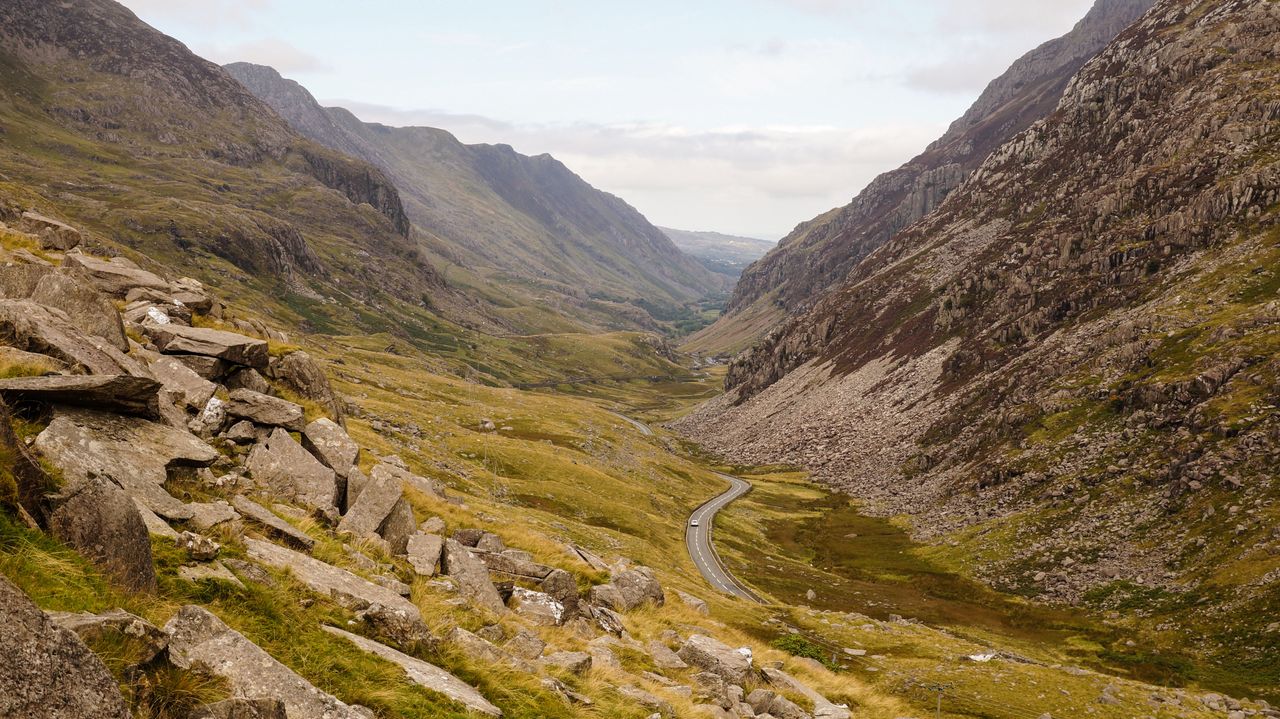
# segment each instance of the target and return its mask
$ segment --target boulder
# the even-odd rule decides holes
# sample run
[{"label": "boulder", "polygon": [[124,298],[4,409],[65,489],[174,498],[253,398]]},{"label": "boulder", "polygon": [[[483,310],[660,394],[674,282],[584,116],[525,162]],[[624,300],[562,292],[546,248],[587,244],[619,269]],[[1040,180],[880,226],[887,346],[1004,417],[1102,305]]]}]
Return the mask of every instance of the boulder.
[{"label": "boulder", "polygon": [[303,445],[324,464],[335,471],[338,477],[345,480],[356,463],[359,455],[360,448],[340,425],[327,418],[321,418],[308,424],[303,431]]},{"label": "boulder", "polygon": [[378,530],[378,534],[386,541],[392,554],[403,556],[406,552],[409,539],[416,531],[416,519],[409,501],[402,497],[393,507],[391,511]]},{"label": "boulder", "polygon": [[149,376],[149,372],[140,364],[103,339],[83,332],[65,312],[24,299],[0,299],[0,342],[24,351],[48,355],[64,363],[74,371],[86,374]]},{"label": "boulder", "polygon": [[500,554],[487,553],[477,548],[476,553],[491,571],[504,579],[515,580],[527,580],[541,583],[553,570],[550,566],[538,564],[524,557],[524,553],[510,550]]},{"label": "boulder", "polygon": [[194,583],[205,581],[225,582],[244,590],[245,586],[222,562],[215,561],[213,562],[190,565],[185,565],[179,568],[178,574],[182,579]]},{"label": "boulder", "polygon": [[233,418],[249,420],[259,425],[283,428],[295,432],[301,432],[305,425],[304,410],[301,406],[291,402],[247,389],[236,389],[230,393],[226,406],[227,414]]},{"label": "boulder", "polygon": [[175,543],[180,548],[186,551],[190,557],[196,561],[205,562],[211,561],[216,558],[221,549],[221,545],[207,537],[190,531],[185,531],[180,533]]},{"label": "boulder", "polygon": [[444,546],[444,539],[437,535],[417,533],[410,537],[406,546],[408,561],[418,576],[429,577],[435,576]]},{"label": "boulder", "polygon": [[22,214],[18,226],[25,231],[38,236],[41,249],[65,252],[75,248],[81,243],[82,239],[80,231],[60,221],[32,211],[27,211]]},{"label": "boulder", "polygon": [[240,515],[224,499],[207,503],[188,503],[188,507],[194,513],[189,521],[192,526],[202,531],[206,531],[221,524],[239,519]]},{"label": "boulder", "polygon": [[[385,471],[386,465],[378,465],[373,471],[369,481],[338,525],[338,532],[348,532],[358,537],[377,534],[403,496],[402,482],[397,474]],[[416,529],[416,524],[411,530]]]},{"label": "boulder", "polygon": [[514,611],[536,626],[559,626],[563,624],[567,616],[564,606],[548,594],[517,587],[513,591]]},{"label": "boulder", "polygon": [[215,396],[210,398],[195,418],[187,422],[187,427],[190,431],[203,438],[210,438],[220,432],[227,422],[226,405],[219,397]]},{"label": "boulder", "polygon": [[112,642],[115,646],[127,645],[131,648],[128,657],[131,666],[139,666],[149,663],[168,648],[168,635],[159,628],[139,617],[121,609],[113,609],[100,614],[54,612],[49,615],[58,626],[76,633],[81,639],[96,645],[106,641]]},{"label": "boulder", "polygon": [[157,584],[148,529],[133,501],[128,494],[113,482],[101,476],[93,475],[72,481],[66,490],[52,501],[55,507],[50,517],[49,530],[54,537],[74,548],[130,591],[154,592]]},{"label": "boulder", "polygon": [[345,498],[345,508],[349,508],[355,504],[364,488],[369,483],[369,478],[357,467],[353,466],[349,471],[346,479]]},{"label": "boulder", "polygon": [[217,385],[202,377],[177,358],[170,356],[163,356],[150,363],[149,370],[165,388],[177,393],[186,407],[197,410],[203,409],[216,392]]},{"label": "boulder", "polygon": [[477,713],[495,717],[501,716],[502,712],[475,689],[443,669],[361,636],[333,627],[325,626],[324,631],[349,641],[362,650],[401,667],[412,682],[432,692],[441,694]]},{"label": "boulder", "polygon": [[270,394],[271,388],[270,382],[256,370],[248,367],[243,367],[230,372],[223,384],[230,390],[246,389],[263,394]]},{"label": "boulder", "polygon": [[191,711],[188,719],[289,719],[285,704],[278,699],[260,698],[234,698],[199,707]]},{"label": "boulder", "polygon": [[665,602],[665,594],[652,569],[638,566],[613,573],[611,584],[617,588],[622,600],[622,607],[613,607],[619,611],[629,611],[649,603],[661,607]]},{"label": "boulder", "polygon": [[728,646],[713,638],[698,634],[693,634],[678,653],[679,658],[688,664],[719,676],[729,684],[744,685],[751,673],[752,665],[750,656]]},{"label": "boulder", "polygon": [[267,487],[282,497],[305,505],[314,509],[331,509],[337,506],[338,484],[334,472],[322,464],[309,453],[282,428],[276,428],[265,441],[255,446],[248,458],[246,465],[255,481]]},{"label": "boulder", "polygon": [[267,430],[259,428],[251,422],[243,420],[234,424],[225,431],[222,436],[227,440],[240,445],[254,444],[264,440],[270,434]]},{"label": "boulder", "polygon": [[705,601],[697,597],[678,590],[676,590],[676,594],[683,604],[691,608],[700,614],[705,615],[710,615],[709,606]]},{"label": "boulder", "polygon": [[480,551],[495,554],[500,554],[508,549],[500,536],[490,532],[484,532],[477,541],[475,548]]},{"label": "boulder", "polygon": [[268,375],[302,397],[316,402],[327,408],[336,422],[342,423],[344,419],[344,410],[326,375],[317,362],[305,352],[296,351],[270,363]]},{"label": "boulder", "polygon": [[582,675],[588,672],[592,666],[592,656],[584,652],[562,652],[553,653],[539,660],[543,665],[560,668],[574,674]]},{"label": "boulder", "polygon": [[219,359],[235,364],[260,369],[265,368],[269,360],[268,346],[265,341],[229,332],[205,328],[184,327],[171,324],[166,325],[146,324],[143,329],[163,353],[173,355],[195,355]]},{"label": "boulder", "polygon": [[66,313],[76,327],[83,332],[103,339],[120,351],[127,353],[129,346],[120,313],[107,297],[91,286],[87,278],[65,269],[60,269],[46,275],[37,283],[30,297],[36,303],[61,310]]},{"label": "boulder", "polygon": [[384,474],[397,477],[402,485],[418,491],[429,496],[440,498],[444,498],[443,490],[437,482],[412,473],[402,466],[397,466],[387,461],[383,461],[374,467],[370,475],[371,479],[380,474]]},{"label": "boulder", "polygon": [[145,325],[150,324],[191,326],[193,315],[188,308],[168,302],[158,302],[140,301],[128,304],[124,309],[123,316],[125,322],[134,325]]},{"label": "boulder", "polygon": [[754,689],[745,699],[745,703],[749,705],[756,714],[763,714],[768,712],[773,702],[777,697],[776,692],[762,688]]},{"label": "boulder", "polygon": [[315,687],[206,610],[197,606],[189,605],[182,608],[164,627],[170,638],[170,662],[182,669],[202,668],[224,678],[229,682],[235,695],[245,697],[268,697],[284,703],[289,719],[367,719],[367,714],[342,702]]},{"label": "boulder", "polygon": [[765,677],[771,684],[780,688],[794,692],[804,697],[814,704],[814,719],[847,719],[851,718],[851,713],[847,707],[835,704],[818,692],[779,669],[767,667],[762,670]]},{"label": "boulder", "polygon": [[306,534],[265,508],[242,495],[233,498],[233,506],[241,515],[245,519],[251,521],[263,529],[267,535],[303,552],[310,552],[314,547],[315,541]]},{"label": "boulder", "polygon": [[551,596],[565,608],[567,618],[575,616],[579,613],[579,599],[577,582],[573,575],[566,571],[558,568],[550,571],[541,581],[539,586],[541,590]]},{"label": "boulder", "polygon": [[506,613],[506,606],[490,578],[487,568],[471,551],[453,539],[448,539],[445,543],[442,559],[443,572],[454,579],[463,595],[475,604],[499,615]]},{"label": "boulder", "polygon": [[661,669],[672,670],[680,670],[688,668],[688,664],[684,661],[673,651],[665,645],[657,641],[650,641],[646,646],[647,651],[653,660],[655,666]]},{"label": "boulder", "polygon": [[24,377],[0,380],[0,395],[7,400],[24,400],[53,404],[70,405],[124,414],[139,415],[155,419],[159,416],[159,392],[162,384],[154,379],[125,375],[54,375],[39,377]]},{"label": "boulder", "polygon": [[59,627],[24,594],[0,574],[0,671],[0,716],[27,719],[130,719],[131,715],[115,680],[102,662],[75,633]]},{"label": "boulder", "polygon": [[469,548],[476,548],[480,540],[486,532],[483,530],[475,528],[466,528],[457,530],[452,534],[452,539],[462,545]]},{"label": "boulder", "polygon": [[356,619],[366,625],[369,633],[377,637],[383,638],[395,645],[410,651],[435,651],[438,646],[428,627],[419,619],[412,616],[402,608],[396,609],[377,604],[373,604],[356,612]]},{"label": "boulder", "polygon": [[121,257],[104,260],[77,253],[67,254],[63,261],[63,267],[81,269],[98,290],[110,296],[121,299],[126,298],[131,290],[138,288],[154,289],[158,291],[167,292],[170,284],[153,273],[141,269],[134,263]]},{"label": "boulder", "polygon": [[625,626],[623,618],[617,613],[606,607],[601,607],[589,606],[588,611],[589,615],[604,632],[617,636],[621,636],[625,631]]},{"label": "boulder", "polygon": [[51,424],[36,438],[35,448],[61,470],[70,487],[94,474],[110,479],[154,512],[168,519],[190,519],[192,511],[164,490],[170,468],[210,466],[221,456],[216,451],[189,433],[138,418],[88,410],[57,407]]},{"label": "boulder", "polygon": [[515,656],[528,661],[534,661],[541,657],[547,645],[536,633],[528,630],[522,630],[509,640],[504,647],[508,652]]},{"label": "boulder", "polygon": [[341,604],[353,609],[363,609],[375,604],[380,604],[391,609],[405,612],[408,618],[421,622],[421,613],[415,605],[395,592],[363,579],[351,573],[305,555],[265,541],[246,539],[245,544],[250,558],[276,568],[290,570],[298,580],[320,594],[332,597]]},{"label": "boulder", "polygon": [[206,356],[190,354],[170,354],[174,359],[180,362],[201,377],[211,381],[218,381],[225,377],[235,366],[225,360]]},{"label": "boulder", "polygon": [[634,686],[624,686],[616,688],[617,693],[634,702],[644,709],[656,711],[664,717],[675,717],[674,707],[668,702],[647,691]]},{"label": "boulder", "polygon": [[47,265],[19,264],[15,265],[0,266],[0,297],[11,299],[30,299],[41,280],[55,272],[55,269]]},{"label": "boulder", "polygon": [[133,501],[150,535],[163,537],[169,539],[176,540],[179,535],[165,520],[161,518],[149,509],[142,503],[134,497]]}]

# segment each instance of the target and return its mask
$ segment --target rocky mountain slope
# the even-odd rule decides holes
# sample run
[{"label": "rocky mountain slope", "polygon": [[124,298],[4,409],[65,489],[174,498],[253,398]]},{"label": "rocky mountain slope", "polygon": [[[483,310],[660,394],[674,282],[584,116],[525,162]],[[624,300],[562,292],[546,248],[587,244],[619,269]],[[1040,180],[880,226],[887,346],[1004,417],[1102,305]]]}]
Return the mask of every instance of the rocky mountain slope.
[{"label": "rocky mountain slope", "polygon": [[428,297],[434,310],[464,322],[485,322],[466,300],[449,289],[409,235],[409,225],[398,192],[380,170],[303,138],[223,71],[138,20],[122,6],[103,0],[58,4],[16,1],[0,4],[0,93],[0,121],[4,176],[0,191],[13,206],[47,206],[107,239],[117,251],[135,251],[190,274],[227,283],[263,297],[263,306],[292,321],[307,316],[318,326],[336,320],[350,327],[362,322],[342,307],[392,302],[419,309]]},{"label": "rocky mountain slope", "polygon": [[775,246],[774,242],[748,237],[729,235],[716,232],[680,230],[662,227],[661,230],[684,252],[698,259],[709,269],[736,279],[747,266],[759,259]]},{"label": "rocky mountain slope", "polygon": [[1107,43],[1149,9],[1155,0],[1099,0],[1070,33],[1048,42],[1025,55],[988,86],[973,106],[924,152],[900,168],[877,177],[849,204],[801,224],[764,258],[747,268],[736,286],[725,317],[692,341],[696,350],[741,350],[781,321],[844,280],[857,263],[903,229],[934,209],[999,146],[1053,110],[1070,78]]},{"label": "rocky mountain slope", "polygon": [[595,189],[550,155],[527,157],[504,145],[464,145],[445,130],[422,127],[395,128],[361,121],[344,108],[322,108],[307,90],[268,67],[239,63],[226,66],[226,70],[308,137],[331,148],[365,160],[385,170],[405,196],[408,215],[422,230],[437,262],[455,282],[487,285],[475,288],[483,294],[517,292],[524,302],[559,303],[566,314],[579,316],[590,325],[616,327],[652,326],[655,318],[667,319],[687,304],[726,287],[725,279],[708,271],[676,247],[667,236],[619,198]]},{"label": "rocky mountain slope", "polygon": [[1001,147],[933,213],[869,255],[837,290],[772,334],[730,368],[728,396],[682,423],[688,433],[745,461],[799,463],[886,514],[911,514],[918,535],[952,543],[968,570],[1005,588],[1037,597],[1129,611],[1154,632],[1191,637],[1195,652],[1267,685],[1275,685],[1280,629],[1271,618],[1280,606],[1280,491],[1273,468],[1280,449],[1280,416],[1276,411],[1277,291],[1280,107],[1277,82],[1280,5],[1242,0],[1164,1],[1080,70],[1051,115]]}]

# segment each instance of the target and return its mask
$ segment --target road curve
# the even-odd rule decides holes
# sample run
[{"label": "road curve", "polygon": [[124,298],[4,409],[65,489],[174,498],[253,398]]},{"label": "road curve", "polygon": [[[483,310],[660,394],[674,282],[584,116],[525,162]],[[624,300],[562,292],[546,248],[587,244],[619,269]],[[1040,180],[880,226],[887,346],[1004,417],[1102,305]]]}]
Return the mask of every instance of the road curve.
[{"label": "road curve", "polygon": [[633,426],[645,436],[654,436],[652,429],[646,424],[640,421],[619,413],[610,411],[609,413]]},{"label": "road curve", "polygon": [[[750,483],[738,477],[716,473],[731,483],[729,490],[707,502],[694,511],[686,528],[686,544],[692,560],[707,581],[717,590],[757,603],[765,603],[763,599],[737,580],[730,574],[718,555],[712,542],[712,532],[715,516],[722,509],[751,490]],[[692,526],[696,519],[698,526]]]}]

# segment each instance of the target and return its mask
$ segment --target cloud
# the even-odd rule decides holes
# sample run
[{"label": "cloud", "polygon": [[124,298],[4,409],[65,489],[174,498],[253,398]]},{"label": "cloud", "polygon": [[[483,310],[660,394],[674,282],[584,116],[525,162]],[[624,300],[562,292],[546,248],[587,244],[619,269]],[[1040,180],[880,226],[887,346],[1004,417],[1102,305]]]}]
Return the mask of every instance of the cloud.
[{"label": "cloud", "polygon": [[210,25],[230,25],[242,27],[249,27],[261,12],[272,6],[274,0],[121,0],[123,4],[144,20],[168,21]]},{"label": "cloud", "polygon": [[694,229],[706,229],[778,239],[796,224],[847,201],[877,174],[894,168],[923,149],[946,128],[932,125],[851,128],[818,126],[730,126],[698,131],[678,125],[655,123],[609,124],[583,123],[543,124],[513,123],[480,116],[428,110],[416,111],[335,100],[365,120],[395,126],[422,125],[449,130],[465,142],[505,143],[528,155],[550,153],[593,185],[624,198],[657,224]]},{"label": "cloud", "polygon": [[196,52],[202,56],[220,64],[242,61],[271,66],[283,74],[326,72],[332,68],[318,57],[278,38],[264,38],[226,46],[210,45],[196,46]]}]

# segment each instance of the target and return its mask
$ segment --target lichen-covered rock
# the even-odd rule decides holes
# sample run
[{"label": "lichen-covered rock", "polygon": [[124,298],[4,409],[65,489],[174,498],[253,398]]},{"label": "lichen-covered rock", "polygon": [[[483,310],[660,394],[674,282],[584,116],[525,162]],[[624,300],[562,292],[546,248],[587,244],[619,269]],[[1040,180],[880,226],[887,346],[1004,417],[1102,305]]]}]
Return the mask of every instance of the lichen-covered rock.
[{"label": "lichen-covered rock", "polygon": [[324,627],[325,631],[345,639],[363,650],[395,664],[401,667],[412,682],[432,692],[441,694],[475,712],[494,717],[502,716],[502,712],[475,689],[451,674],[436,666],[355,634],[333,627]]},{"label": "lichen-covered rock", "polygon": [[221,456],[216,451],[189,433],[138,418],[88,410],[59,407],[55,410],[54,419],[35,441],[36,450],[60,469],[70,486],[93,475],[109,478],[158,515],[171,519],[190,519],[192,511],[168,493],[163,487],[171,468],[209,466]]},{"label": "lichen-covered rock", "polygon": [[438,535],[424,534],[418,533],[409,538],[406,549],[407,558],[414,570],[419,576],[430,577],[435,576],[442,554],[444,543],[444,539]]},{"label": "lichen-covered rock", "polygon": [[159,398],[160,382],[150,378],[121,375],[74,375],[68,376],[52,375],[40,377],[22,377],[0,380],[0,396],[13,400],[25,400],[53,404],[70,405],[111,412],[156,418],[159,413]]},{"label": "lichen-covered rock", "polygon": [[265,441],[255,446],[245,464],[255,481],[270,488],[277,495],[315,509],[335,509],[337,504],[339,486],[333,470],[326,467],[307,451],[282,428],[276,428]]},{"label": "lichen-covered rock", "polygon": [[242,697],[262,697],[280,700],[285,706],[289,719],[367,719],[367,715],[318,689],[206,610],[197,606],[189,605],[182,608],[164,627],[170,638],[170,660],[175,666],[188,669],[198,667],[224,678],[230,683],[235,694]]},{"label": "lichen-covered rock", "polygon": [[471,550],[451,538],[445,541],[442,563],[443,572],[455,580],[462,594],[478,606],[500,615],[507,611],[506,606],[494,585],[485,566]]},{"label": "lichen-covered rock", "polygon": [[106,340],[83,332],[65,312],[27,300],[2,299],[0,303],[0,342],[24,351],[48,355],[79,372],[87,374],[149,376],[149,372],[137,361],[126,355]]},{"label": "lichen-covered rock", "polygon": [[177,393],[185,407],[193,409],[203,409],[216,392],[217,385],[199,375],[182,362],[171,356],[161,356],[149,364],[150,371],[165,388]]},{"label": "lichen-covered rock", "polygon": [[713,638],[699,634],[693,634],[686,642],[677,654],[680,659],[692,666],[721,677],[725,682],[742,686],[751,674],[752,662],[750,655],[732,648]]},{"label": "lichen-covered rock", "polygon": [[341,426],[327,418],[321,418],[308,424],[303,431],[303,445],[310,451],[324,464],[334,470],[339,478],[346,480],[358,459],[360,448]]},{"label": "lichen-covered rock", "polygon": [[517,587],[513,591],[512,600],[514,604],[514,611],[535,625],[542,626],[558,626],[564,623],[567,617],[565,607],[554,598],[547,594]]},{"label": "lichen-covered rock", "polygon": [[88,280],[74,270],[60,269],[45,275],[36,285],[31,295],[32,301],[65,312],[77,328],[86,334],[102,338],[118,350],[126,353],[130,348],[119,311],[105,296],[89,284]]},{"label": "lichen-covered rock", "polygon": [[59,627],[26,596],[0,574],[0,716],[27,719],[130,719],[131,715],[114,679],[102,662],[75,633]]},{"label": "lichen-covered rock", "polygon": [[157,584],[148,530],[132,498],[113,482],[98,474],[73,481],[67,489],[53,500],[55,508],[50,517],[49,528],[52,535],[77,550],[129,591],[154,592]]}]

